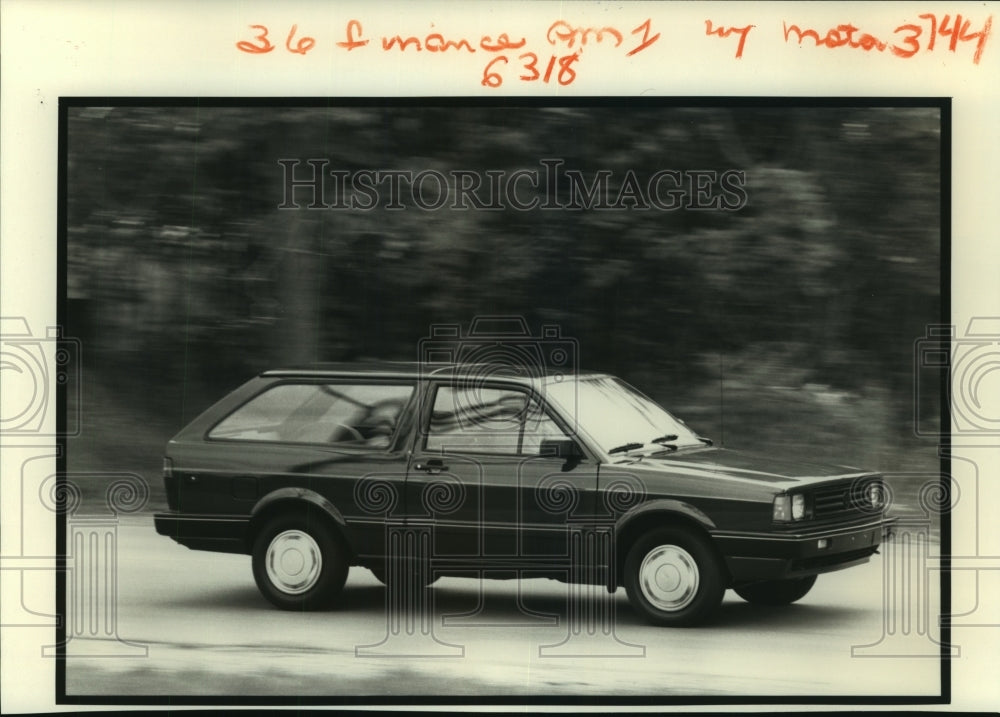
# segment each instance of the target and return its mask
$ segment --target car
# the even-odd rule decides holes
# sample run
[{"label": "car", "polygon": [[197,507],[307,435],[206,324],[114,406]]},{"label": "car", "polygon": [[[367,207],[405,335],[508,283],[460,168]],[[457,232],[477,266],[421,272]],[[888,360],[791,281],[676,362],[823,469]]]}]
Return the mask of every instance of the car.
[{"label": "car", "polygon": [[249,554],[256,583],[266,600],[285,610],[323,609],[335,604],[352,566],[368,568],[392,589],[405,578],[424,587],[440,576],[548,577],[566,582],[604,585],[611,593],[623,586],[635,611],[649,623],[683,627],[710,621],[728,588],[752,604],[787,605],[807,595],[820,574],[868,562],[890,530],[883,477],[869,471],[745,453],[714,445],[628,383],[607,373],[507,370],[486,364],[385,363],[330,364],[263,371],[203,412],[167,443],[163,471],[169,510],[154,515],[156,532],[194,550]]}]

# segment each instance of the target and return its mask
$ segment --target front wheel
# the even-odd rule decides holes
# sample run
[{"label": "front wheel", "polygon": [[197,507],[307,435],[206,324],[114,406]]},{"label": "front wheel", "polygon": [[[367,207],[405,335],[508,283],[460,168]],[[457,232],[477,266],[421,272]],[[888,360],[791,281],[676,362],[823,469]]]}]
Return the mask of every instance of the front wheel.
[{"label": "front wheel", "polygon": [[328,607],[342,590],[349,567],[342,542],[337,534],[319,518],[286,514],[277,516],[266,524],[255,540],[252,555],[253,575],[260,591],[275,606],[287,610],[314,610]]},{"label": "front wheel", "polygon": [[646,534],[632,546],[626,558],[624,580],[630,603],[647,621],[660,626],[690,626],[704,621],[716,611],[721,603],[725,588],[721,564],[712,547],[705,539],[681,528],[662,528]]},{"label": "front wheel", "polygon": [[759,582],[734,588],[735,592],[746,601],[754,604],[769,605],[788,605],[804,597],[811,589],[816,582],[817,576],[813,575],[800,578]]}]

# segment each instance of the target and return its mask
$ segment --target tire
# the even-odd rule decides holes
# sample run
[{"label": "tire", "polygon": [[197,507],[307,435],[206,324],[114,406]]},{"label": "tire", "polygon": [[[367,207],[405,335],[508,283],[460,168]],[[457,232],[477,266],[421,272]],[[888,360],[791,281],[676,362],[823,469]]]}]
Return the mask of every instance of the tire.
[{"label": "tire", "polygon": [[749,603],[764,605],[787,605],[795,602],[805,596],[811,589],[816,582],[817,576],[813,575],[799,578],[769,581],[754,583],[734,588],[734,592]]},{"label": "tire", "polygon": [[630,602],[635,610],[650,623],[660,626],[683,627],[696,625],[705,621],[719,608],[725,591],[725,583],[721,563],[712,546],[704,539],[683,528],[669,527],[655,530],[644,535],[629,549],[624,568],[624,582]]},{"label": "tire", "polygon": [[284,513],[269,520],[254,540],[252,563],[254,577],[261,594],[276,607],[286,610],[316,610],[329,607],[340,593],[345,583],[349,567],[343,542],[335,531],[323,518],[311,513],[300,514]]}]

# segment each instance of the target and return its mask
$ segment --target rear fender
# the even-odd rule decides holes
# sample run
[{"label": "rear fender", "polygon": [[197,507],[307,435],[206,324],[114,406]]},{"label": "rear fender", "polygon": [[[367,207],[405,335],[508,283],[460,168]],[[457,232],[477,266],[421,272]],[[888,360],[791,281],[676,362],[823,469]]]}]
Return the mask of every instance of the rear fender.
[{"label": "rear fender", "polygon": [[284,487],[269,493],[258,501],[251,512],[248,534],[248,540],[251,544],[259,530],[268,519],[285,509],[305,504],[314,508],[328,518],[347,543],[353,553],[355,548],[345,519],[336,506],[323,496],[309,489],[298,487]]}]

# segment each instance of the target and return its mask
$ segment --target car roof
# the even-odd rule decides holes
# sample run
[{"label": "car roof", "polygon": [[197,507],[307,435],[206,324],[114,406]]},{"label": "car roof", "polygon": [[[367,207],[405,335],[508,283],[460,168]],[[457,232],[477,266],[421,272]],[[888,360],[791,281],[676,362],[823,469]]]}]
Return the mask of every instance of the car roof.
[{"label": "car roof", "polygon": [[563,368],[532,365],[518,366],[496,363],[460,363],[401,361],[368,361],[353,362],[330,362],[270,369],[261,373],[261,377],[288,377],[331,378],[347,376],[377,378],[465,378],[481,380],[493,379],[529,383],[536,381],[561,380],[568,375],[585,376],[607,375],[595,372],[575,370],[571,367]]}]

